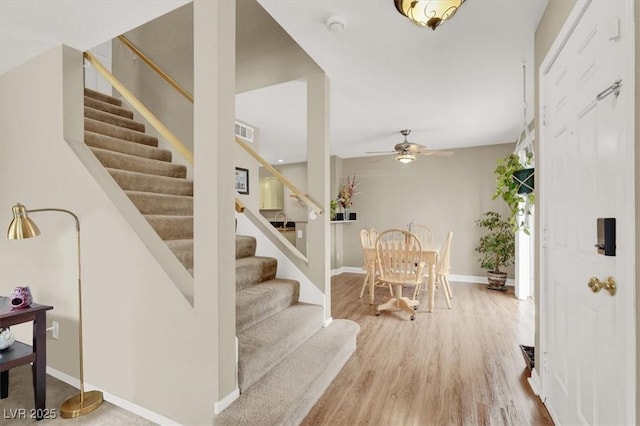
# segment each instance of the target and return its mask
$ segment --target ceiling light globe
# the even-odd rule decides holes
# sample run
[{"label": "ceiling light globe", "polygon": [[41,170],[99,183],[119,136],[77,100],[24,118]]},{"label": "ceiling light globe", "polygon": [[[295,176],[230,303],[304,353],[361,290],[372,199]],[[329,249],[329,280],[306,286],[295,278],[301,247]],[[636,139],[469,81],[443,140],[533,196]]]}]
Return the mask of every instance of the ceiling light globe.
[{"label": "ceiling light globe", "polygon": [[403,164],[407,164],[410,163],[416,159],[415,155],[406,152],[400,154],[396,156],[396,160]]},{"label": "ceiling light globe", "polygon": [[454,16],[457,10],[465,0],[393,0],[398,12],[409,19],[417,25],[424,27],[428,27],[434,30],[445,21]]}]

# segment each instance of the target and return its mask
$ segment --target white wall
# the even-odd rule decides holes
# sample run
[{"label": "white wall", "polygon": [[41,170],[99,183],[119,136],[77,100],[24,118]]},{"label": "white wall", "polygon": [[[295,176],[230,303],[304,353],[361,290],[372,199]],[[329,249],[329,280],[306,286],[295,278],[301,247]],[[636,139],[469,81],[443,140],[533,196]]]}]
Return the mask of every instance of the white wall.
[{"label": "white wall", "polygon": [[[213,271],[195,282],[195,308],[184,297],[103,192],[64,139],[66,133],[77,137],[82,131],[82,53],[59,47],[0,77],[0,222],[9,225],[11,206],[18,201],[30,208],[54,207],[70,209],[80,217],[82,232],[85,382],[126,400],[184,424],[202,424],[211,422],[214,403],[229,393],[235,385],[234,357],[233,326],[220,325],[220,316],[229,315],[228,304],[219,300],[227,295],[218,285],[221,276],[234,274],[219,266],[218,248],[229,247],[233,253],[232,208],[227,221],[215,213],[210,220],[229,231],[206,232],[202,234],[217,236],[208,269]],[[41,213],[32,215],[44,233],[41,237],[23,241],[0,240],[0,294],[8,294],[15,285],[30,285],[36,302],[53,305],[47,319],[61,321],[60,340],[48,342],[48,366],[66,374],[77,377],[77,316],[76,257],[73,221],[61,214]],[[63,61],[74,71],[77,83],[67,92],[63,91]],[[225,20],[224,5],[204,3],[212,17]],[[230,172],[227,182],[219,176],[212,180],[212,187],[233,185]],[[199,206],[200,217],[206,216],[218,201],[215,196],[206,207]],[[63,101],[76,107],[71,117],[63,110]],[[28,329],[18,331],[21,339],[29,341]],[[84,146],[77,138],[68,143]],[[63,117],[66,124],[74,128],[63,130]],[[232,194],[222,191],[232,201]],[[222,341],[227,347],[218,349]]]},{"label": "white wall", "polygon": [[[374,227],[380,231],[389,228],[404,227],[411,221],[429,226],[432,230],[434,245],[441,246],[449,230],[454,232],[451,249],[451,273],[456,275],[485,276],[486,272],[480,267],[478,260],[479,256],[474,250],[483,232],[474,223],[484,212],[494,210],[504,215],[508,212],[503,200],[491,200],[495,189],[495,178],[494,171],[498,159],[513,152],[514,143],[504,144],[454,150],[454,155],[450,157],[419,157],[412,163],[405,165],[399,163],[390,155],[383,159],[370,157],[343,159],[341,179],[355,175],[358,183],[351,211],[357,213],[357,223],[333,226],[342,228],[344,257],[343,266],[362,267],[362,256],[359,233],[361,229]],[[513,267],[507,269],[513,277]]]}]

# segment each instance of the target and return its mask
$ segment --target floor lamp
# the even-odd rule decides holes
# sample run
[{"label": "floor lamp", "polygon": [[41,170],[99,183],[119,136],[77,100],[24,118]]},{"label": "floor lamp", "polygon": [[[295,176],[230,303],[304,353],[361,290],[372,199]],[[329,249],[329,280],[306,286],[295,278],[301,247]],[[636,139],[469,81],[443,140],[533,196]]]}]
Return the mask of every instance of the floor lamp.
[{"label": "floor lamp", "polygon": [[8,230],[7,237],[11,240],[31,238],[40,235],[40,231],[36,224],[28,217],[28,213],[34,213],[47,211],[60,212],[68,214],[74,218],[76,226],[77,246],[78,301],[79,311],[79,321],[78,325],[79,343],[79,365],[80,393],[72,397],[63,403],[60,409],[60,413],[63,418],[72,418],[81,416],[94,410],[103,403],[103,393],[99,391],[84,392],[83,353],[82,322],[82,297],[81,274],[80,249],[80,226],[78,217],[73,213],[67,210],[51,208],[28,210],[22,205],[18,203],[12,207],[13,217]]}]

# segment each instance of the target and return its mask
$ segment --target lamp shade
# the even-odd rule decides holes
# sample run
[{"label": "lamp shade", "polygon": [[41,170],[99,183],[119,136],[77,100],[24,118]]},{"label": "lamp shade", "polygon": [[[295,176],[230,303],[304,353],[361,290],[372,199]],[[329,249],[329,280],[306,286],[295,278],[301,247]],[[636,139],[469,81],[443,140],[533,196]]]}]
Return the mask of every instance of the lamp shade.
[{"label": "lamp shade", "polygon": [[7,236],[8,239],[13,240],[24,239],[34,237],[40,235],[40,231],[36,224],[29,218],[25,206],[18,203],[12,207],[13,217],[8,229]]},{"label": "lamp shade", "polygon": [[434,30],[443,22],[453,17],[457,10],[465,0],[394,0],[394,3],[399,13],[406,17],[419,26],[432,28]]}]

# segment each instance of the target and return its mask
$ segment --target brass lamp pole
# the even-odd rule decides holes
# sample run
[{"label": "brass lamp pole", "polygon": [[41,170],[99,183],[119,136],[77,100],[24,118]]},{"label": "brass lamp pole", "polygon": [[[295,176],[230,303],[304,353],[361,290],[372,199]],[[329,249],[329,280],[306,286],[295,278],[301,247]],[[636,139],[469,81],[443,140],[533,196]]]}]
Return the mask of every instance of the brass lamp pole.
[{"label": "brass lamp pole", "polygon": [[77,246],[78,301],[79,311],[79,323],[78,327],[79,343],[79,367],[80,393],[70,398],[62,404],[60,413],[63,418],[73,418],[81,416],[94,410],[103,403],[103,393],[99,391],[84,392],[83,353],[82,320],[82,297],[81,274],[80,249],[80,225],[78,217],[73,213],[65,209],[48,208],[28,210],[22,205],[18,203],[12,207],[13,217],[8,230],[7,237],[11,240],[31,238],[40,235],[40,231],[36,224],[28,217],[28,213],[34,213],[46,211],[62,212],[70,215],[74,218],[76,226]]}]

